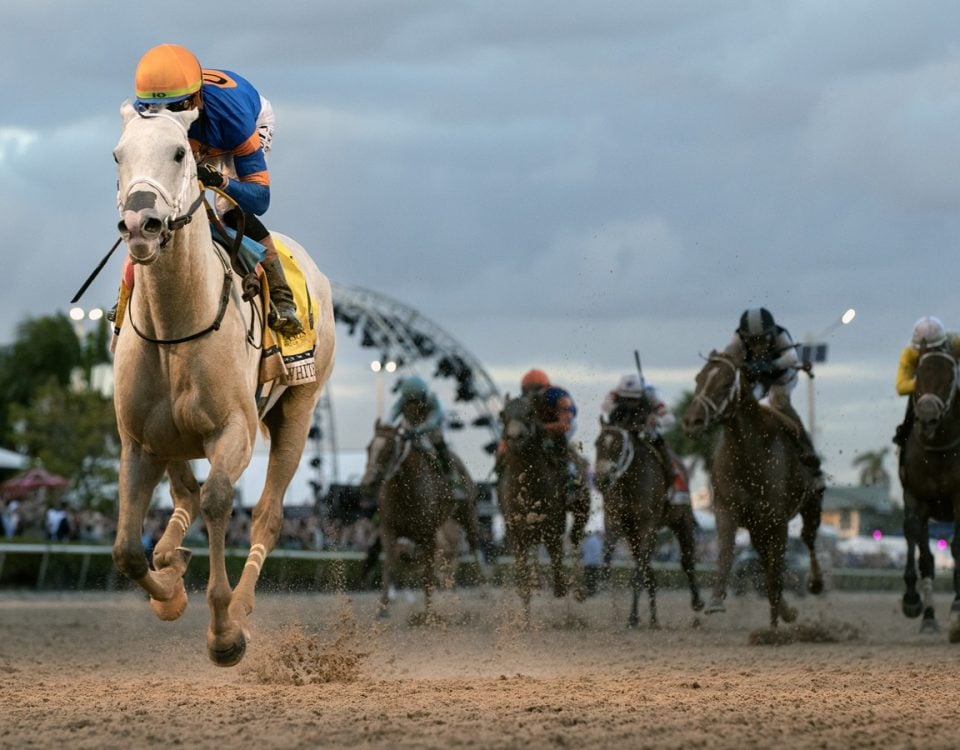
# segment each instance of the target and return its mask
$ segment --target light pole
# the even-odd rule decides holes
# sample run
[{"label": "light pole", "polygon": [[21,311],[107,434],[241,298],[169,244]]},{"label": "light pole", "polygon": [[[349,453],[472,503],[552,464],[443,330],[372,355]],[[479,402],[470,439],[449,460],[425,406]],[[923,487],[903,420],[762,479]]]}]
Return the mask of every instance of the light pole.
[{"label": "light pole", "polygon": [[[847,325],[852,322],[856,315],[855,309],[849,308],[842,315],[823,330],[816,338],[808,336],[803,344],[798,347],[800,360],[803,364],[811,367],[815,364],[825,363],[827,359],[828,344],[822,340],[839,327]],[[812,444],[816,441],[815,424],[814,388],[812,375],[808,379],[808,430]]]},{"label": "light pole", "polygon": [[371,370],[376,374],[376,417],[379,421],[383,419],[385,410],[385,392],[384,373],[392,373],[396,371],[397,367],[396,361],[383,359],[372,361],[370,365]]}]

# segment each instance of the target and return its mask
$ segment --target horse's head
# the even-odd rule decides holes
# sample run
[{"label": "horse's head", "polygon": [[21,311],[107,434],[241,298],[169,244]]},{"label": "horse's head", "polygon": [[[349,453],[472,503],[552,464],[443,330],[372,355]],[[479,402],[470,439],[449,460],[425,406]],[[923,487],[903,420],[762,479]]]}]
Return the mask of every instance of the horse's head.
[{"label": "horse's head", "polygon": [[914,411],[917,423],[924,438],[931,439],[944,416],[949,413],[956,395],[958,384],[958,363],[950,353],[941,349],[921,350],[916,372],[916,383],[914,393]]},{"label": "horse's head", "polygon": [[633,457],[633,446],[629,435],[625,429],[611,425],[600,418],[601,430],[595,442],[596,459],[595,464],[594,479],[597,487],[603,493],[612,486],[628,467]]},{"label": "horse's head", "polygon": [[506,448],[515,450],[527,444],[538,435],[538,426],[533,403],[530,396],[522,396],[507,400],[500,414],[503,438]]},{"label": "horse's head", "polygon": [[361,488],[365,491],[372,492],[383,482],[392,463],[399,457],[402,439],[398,427],[383,423],[378,419],[374,426],[374,434],[367,448],[367,463],[365,471],[360,483]]},{"label": "horse's head", "polygon": [[712,351],[706,363],[696,378],[696,386],[693,400],[683,416],[682,423],[685,433],[689,436],[696,436],[701,434],[712,425],[726,417],[730,408],[738,399],[741,389],[740,363],[733,357],[728,354]]},{"label": "horse's head", "polygon": [[176,112],[162,111],[154,113],[139,112],[126,100],[120,108],[124,123],[120,140],[113,152],[118,172],[118,206],[121,217],[118,227],[134,262],[148,264],[154,261],[174,230],[188,221],[192,203],[199,197],[196,175],[196,166],[187,136],[188,127],[198,115],[195,110]]}]

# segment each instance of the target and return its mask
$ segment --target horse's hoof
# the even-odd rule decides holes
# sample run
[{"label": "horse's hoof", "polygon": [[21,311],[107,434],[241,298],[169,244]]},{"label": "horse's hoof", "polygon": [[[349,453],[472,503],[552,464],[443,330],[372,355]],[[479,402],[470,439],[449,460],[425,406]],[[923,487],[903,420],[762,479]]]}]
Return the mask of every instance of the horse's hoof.
[{"label": "horse's hoof", "polygon": [[161,601],[151,598],[149,600],[151,608],[156,616],[163,621],[173,621],[177,619],[182,615],[186,608],[188,603],[188,597],[183,584],[181,581],[177,590],[169,600],[165,601]]},{"label": "horse's hoof", "polygon": [[383,620],[388,619],[390,617],[388,608],[382,605],[378,610],[377,614],[377,618]]},{"label": "horse's hoof", "polygon": [[956,643],[960,643],[960,623],[954,623],[950,628],[949,632],[948,637],[949,642],[954,644]]},{"label": "horse's hoof", "polygon": [[221,648],[208,647],[208,651],[211,661],[216,665],[222,667],[231,667],[239,663],[245,654],[246,644],[246,639],[242,630],[238,634],[236,642],[228,646]]},{"label": "horse's hoof", "polygon": [[698,596],[692,599],[691,606],[694,612],[698,612],[703,611],[705,604],[701,598]]},{"label": "horse's hoof", "polygon": [[782,606],[780,610],[780,618],[786,623],[793,623],[798,618],[798,610],[795,608],[787,606]]},{"label": "horse's hoof", "polygon": [[921,624],[920,633],[925,634],[938,634],[940,631],[940,626],[935,618],[927,618],[925,617]]},{"label": "horse's hoof", "polygon": [[638,628],[639,622],[637,618],[630,618],[626,626],[628,630],[634,630]]},{"label": "horse's hoof", "polygon": [[722,600],[713,598],[703,611],[707,615],[721,613],[725,613],[725,606]]},{"label": "horse's hoof", "polygon": [[813,579],[809,581],[808,580],[807,589],[811,594],[816,595],[821,594],[824,590],[824,583],[822,579]]},{"label": "horse's hoof", "polygon": [[902,603],[902,611],[905,616],[912,619],[919,617],[923,611],[923,606],[922,601],[918,595],[903,594]]}]

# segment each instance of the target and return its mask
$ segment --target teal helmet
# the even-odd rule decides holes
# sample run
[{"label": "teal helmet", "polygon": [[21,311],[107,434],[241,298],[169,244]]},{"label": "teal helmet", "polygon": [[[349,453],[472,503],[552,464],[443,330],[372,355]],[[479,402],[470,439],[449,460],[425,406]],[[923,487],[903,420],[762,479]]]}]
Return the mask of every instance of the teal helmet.
[{"label": "teal helmet", "polygon": [[428,394],[429,389],[427,383],[419,376],[413,375],[405,378],[402,382],[400,390],[401,395],[405,400],[418,398],[419,399],[425,398]]}]

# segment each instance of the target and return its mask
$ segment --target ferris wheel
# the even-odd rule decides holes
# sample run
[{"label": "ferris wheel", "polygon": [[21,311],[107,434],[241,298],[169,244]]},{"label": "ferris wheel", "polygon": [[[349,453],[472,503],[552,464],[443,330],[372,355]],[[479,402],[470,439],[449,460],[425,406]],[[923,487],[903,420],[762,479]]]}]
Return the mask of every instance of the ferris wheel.
[{"label": "ferris wheel", "polygon": [[[502,397],[493,380],[476,357],[446,331],[412,307],[381,293],[360,287],[331,283],[335,320],[352,336],[356,336],[361,347],[374,349],[374,369],[384,368],[387,372],[416,373],[426,378],[449,380],[453,386],[455,407],[460,405],[473,416],[464,418],[457,407],[450,413],[449,426],[455,430],[469,426],[486,430],[489,442],[483,448],[492,454],[499,438],[499,413],[502,406]],[[336,479],[338,472],[336,461],[337,450],[334,405],[330,390],[326,389],[315,410],[310,435],[315,457],[310,462],[319,475],[322,471],[322,457],[324,453],[333,457],[334,464],[329,473]]]}]

